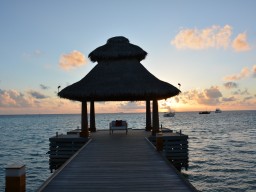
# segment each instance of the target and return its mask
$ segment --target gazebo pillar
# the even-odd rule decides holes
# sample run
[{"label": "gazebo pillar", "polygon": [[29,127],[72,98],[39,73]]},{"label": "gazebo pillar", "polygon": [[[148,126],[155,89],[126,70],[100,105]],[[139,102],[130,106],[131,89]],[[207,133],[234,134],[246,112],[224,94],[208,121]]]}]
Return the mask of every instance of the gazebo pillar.
[{"label": "gazebo pillar", "polygon": [[156,133],[159,132],[159,121],[158,106],[158,102],[155,98],[153,101],[153,125],[152,136],[156,136]]},{"label": "gazebo pillar", "polygon": [[152,128],[151,123],[151,113],[150,100],[146,100],[146,129],[144,130],[149,131],[151,131]]},{"label": "gazebo pillar", "polygon": [[96,132],[95,119],[95,112],[94,101],[90,101],[90,131],[92,132]]},{"label": "gazebo pillar", "polygon": [[81,117],[81,129],[80,136],[83,137],[89,137],[88,123],[87,112],[87,103],[86,101],[82,101]]}]

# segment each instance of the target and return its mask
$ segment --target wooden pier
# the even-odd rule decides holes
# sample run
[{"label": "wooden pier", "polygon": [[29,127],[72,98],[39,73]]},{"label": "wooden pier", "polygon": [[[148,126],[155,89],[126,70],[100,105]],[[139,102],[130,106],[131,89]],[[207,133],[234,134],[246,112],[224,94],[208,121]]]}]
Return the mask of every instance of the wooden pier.
[{"label": "wooden pier", "polygon": [[196,189],[185,179],[179,173],[165,158],[161,153],[157,152],[153,145],[146,139],[151,133],[141,130],[129,130],[128,135],[123,131],[117,131],[113,134],[108,134],[108,131],[97,131],[91,135],[91,140],[86,144],[70,159],[53,174],[38,190],[43,192],[64,191],[87,191],[91,192],[100,191],[107,191],[111,192],[118,191],[124,192],[129,191],[163,191],[196,191]]},{"label": "wooden pier", "polygon": [[49,146],[49,151],[47,152],[49,155],[49,168],[53,173],[53,169],[57,169],[63,164],[79,150],[88,140],[87,138],[79,137],[79,135],[72,132],[68,132],[67,135],[57,135],[53,137],[49,138],[50,143]]}]

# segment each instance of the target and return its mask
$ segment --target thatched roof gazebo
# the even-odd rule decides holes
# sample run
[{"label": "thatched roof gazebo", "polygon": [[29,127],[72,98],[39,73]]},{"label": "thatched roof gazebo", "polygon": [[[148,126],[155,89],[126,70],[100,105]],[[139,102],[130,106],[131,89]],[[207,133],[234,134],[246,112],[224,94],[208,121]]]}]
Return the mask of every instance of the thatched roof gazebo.
[{"label": "thatched roof gazebo", "polygon": [[147,53],[139,47],[130,43],[127,38],[119,36],[117,37],[110,38],[105,45],[97,48],[88,55],[92,62],[98,62],[98,64],[81,80],[65,88],[58,93],[60,97],[83,102],[82,103],[82,130],[86,132],[88,130],[87,115],[87,101],[90,101],[91,105],[91,127],[92,131],[95,131],[94,105],[94,101],[147,101],[147,128],[151,128],[150,111],[150,101],[153,100],[153,130],[157,131],[159,129],[158,110],[157,100],[166,99],[180,93],[180,90],[168,83],[160,80],[150,73],[140,62],[141,60],[145,59]]}]

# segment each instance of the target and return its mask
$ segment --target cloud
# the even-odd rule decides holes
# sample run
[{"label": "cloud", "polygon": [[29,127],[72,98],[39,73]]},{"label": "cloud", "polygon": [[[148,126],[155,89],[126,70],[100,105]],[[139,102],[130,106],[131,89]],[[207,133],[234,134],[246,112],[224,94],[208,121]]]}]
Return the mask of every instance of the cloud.
[{"label": "cloud", "polygon": [[133,110],[145,109],[145,102],[123,102],[119,104],[118,107],[119,109],[127,111],[128,109],[128,111]]},{"label": "cloud", "polygon": [[183,93],[178,96],[179,97],[179,101],[184,104],[190,104],[195,105],[199,104],[208,105],[215,105],[220,103],[220,99],[222,96],[222,94],[217,86],[211,86],[210,88],[202,90],[191,90]]},{"label": "cloud", "polygon": [[199,104],[214,105],[219,103],[219,98],[223,96],[222,95],[218,88],[216,87],[212,87],[208,89],[206,89],[201,93],[199,93],[199,97],[197,101]]},{"label": "cloud", "polygon": [[171,111],[172,109],[172,107],[174,104],[173,105],[174,99],[176,103],[179,103],[179,98],[177,97],[172,97],[174,98],[170,98],[163,100],[162,100],[159,102],[158,103],[159,109],[167,111]]},{"label": "cloud", "polygon": [[22,93],[18,91],[14,90],[1,90],[0,88],[0,107],[24,107],[31,106],[32,102],[33,104],[33,99],[30,98],[26,96]]},{"label": "cloud", "polygon": [[36,99],[44,99],[49,97],[47,96],[46,96],[36,91],[29,91],[29,94]]},{"label": "cloud", "polygon": [[28,107],[37,106],[38,108],[39,100],[45,99],[49,97],[42,94],[36,91],[30,91],[26,93],[25,94],[16,90],[1,90],[0,88],[0,108],[20,108],[24,107],[24,108]]},{"label": "cloud", "polygon": [[204,90],[205,94],[208,98],[217,98],[222,97],[222,95],[218,88],[219,87],[216,87],[212,86],[211,88],[207,89]]},{"label": "cloud", "polygon": [[50,89],[49,88],[49,87],[42,84],[40,84],[40,88],[44,90]]},{"label": "cloud", "polygon": [[253,97],[251,96],[247,96],[249,97],[245,97],[243,100],[243,101],[247,101],[253,99]]},{"label": "cloud", "polygon": [[236,98],[232,96],[233,97],[223,97],[222,100],[224,102],[232,102],[238,100]]},{"label": "cloud", "polygon": [[231,89],[239,87],[238,86],[238,84],[234,82],[226,82],[225,84],[224,82],[224,87],[227,89]]},{"label": "cloud", "polygon": [[43,52],[41,50],[37,49],[38,50],[34,50],[34,51],[29,53],[29,52],[24,53],[23,56],[24,58],[29,59],[41,57],[43,54]]},{"label": "cloud", "polygon": [[256,65],[254,65],[253,68],[252,73],[252,77],[256,78]]},{"label": "cloud", "polygon": [[[15,90],[1,90],[0,88],[0,114],[36,114],[41,113],[41,114],[45,113],[46,114],[51,113],[49,114],[66,113],[80,113],[81,107],[81,106],[80,102],[71,102],[70,100],[62,99],[62,100],[56,97],[47,97],[35,91],[32,91],[23,93],[19,91]],[[32,95],[29,93],[33,93]],[[46,97],[43,99],[41,98]]]},{"label": "cloud", "polygon": [[231,81],[240,80],[248,76],[249,76],[250,72],[250,70],[246,67],[244,68],[243,68],[239,74],[235,74],[228,76],[225,77],[224,80]]},{"label": "cloud", "polygon": [[217,105],[223,109],[234,110],[240,109],[238,110],[247,110],[249,109],[254,110],[256,106],[255,107],[256,101],[256,97],[255,93],[251,95],[247,89],[238,89],[230,94],[224,95],[221,91],[219,87],[215,86],[210,86],[212,87],[200,90],[198,89],[194,89],[187,91],[186,91],[177,96],[175,96],[179,98],[179,104],[175,103],[181,108],[195,110],[200,110],[204,107],[216,108]]},{"label": "cloud", "polygon": [[232,93],[232,94],[237,95],[250,95],[250,94],[247,89],[244,89],[243,91],[239,89],[233,92]]},{"label": "cloud", "polygon": [[245,51],[247,51],[251,49],[249,43],[247,41],[247,37],[246,33],[240,33],[242,34],[238,34],[238,35],[234,40],[232,44],[233,49],[238,52]]},{"label": "cloud", "polygon": [[232,33],[232,27],[228,25],[226,25],[223,27],[215,25],[211,26],[211,27],[203,29],[185,29],[181,30],[171,42],[172,45],[179,49],[187,49],[185,48],[200,50],[198,49],[217,48],[227,48],[230,42],[230,37]]},{"label": "cloud", "polygon": [[67,70],[73,69],[81,66],[86,64],[86,60],[84,55],[80,52],[75,50],[72,52],[67,54],[63,54],[60,58],[59,63],[59,65],[62,69]]}]

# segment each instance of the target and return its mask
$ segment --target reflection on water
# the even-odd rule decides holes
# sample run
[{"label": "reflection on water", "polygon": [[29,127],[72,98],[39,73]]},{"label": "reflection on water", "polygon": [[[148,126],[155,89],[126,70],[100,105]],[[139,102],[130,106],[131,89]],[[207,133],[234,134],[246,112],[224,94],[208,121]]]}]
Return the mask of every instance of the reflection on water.
[{"label": "reflection on water", "polygon": [[[256,191],[256,125],[256,111],[224,112],[217,114],[213,113],[206,115],[200,115],[196,112],[186,113],[176,113],[175,117],[166,118],[160,114],[159,119],[162,126],[176,131],[183,130],[181,131],[189,136],[189,148],[190,166],[188,170],[182,172],[198,190],[205,191]],[[0,186],[4,186],[4,167],[8,164],[16,162],[20,162],[26,164],[27,170],[26,174],[27,178],[27,191],[34,191],[50,176],[50,172],[48,168],[48,156],[47,154],[49,143],[48,139],[58,133],[64,133],[81,125],[80,115],[26,115],[22,116],[0,116],[0,128],[1,132],[0,139],[1,150],[0,157]],[[120,119],[127,120],[129,128],[145,129],[145,114],[122,114],[96,114],[96,127],[99,129],[108,129],[109,122],[116,119]],[[0,191],[5,191],[2,187]]]},{"label": "reflection on water", "polygon": [[[256,119],[256,115],[255,111],[250,111],[246,112],[224,112],[220,114],[200,115],[191,113],[191,116],[184,114],[177,115],[177,121],[175,118],[175,128],[181,127],[190,137],[189,143],[190,151],[190,167],[188,171],[184,171],[188,176],[189,180],[200,190],[205,191],[252,191],[256,190],[256,178],[255,174],[256,170],[256,153],[255,149],[256,143],[256,132],[255,127]],[[183,121],[189,122],[190,126],[186,127],[183,126],[184,123],[178,124]],[[251,184],[253,180],[255,184]]]}]

